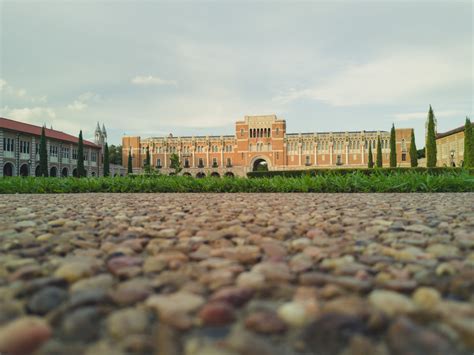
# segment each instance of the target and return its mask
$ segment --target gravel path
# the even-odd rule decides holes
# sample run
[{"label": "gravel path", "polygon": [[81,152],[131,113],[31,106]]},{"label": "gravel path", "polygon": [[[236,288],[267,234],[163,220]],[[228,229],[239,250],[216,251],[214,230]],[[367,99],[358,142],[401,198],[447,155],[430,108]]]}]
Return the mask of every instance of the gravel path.
[{"label": "gravel path", "polygon": [[474,194],[79,194],[75,195],[2,195],[0,199],[0,353],[25,354],[114,354],[202,355],[393,354],[472,354],[474,341]]}]

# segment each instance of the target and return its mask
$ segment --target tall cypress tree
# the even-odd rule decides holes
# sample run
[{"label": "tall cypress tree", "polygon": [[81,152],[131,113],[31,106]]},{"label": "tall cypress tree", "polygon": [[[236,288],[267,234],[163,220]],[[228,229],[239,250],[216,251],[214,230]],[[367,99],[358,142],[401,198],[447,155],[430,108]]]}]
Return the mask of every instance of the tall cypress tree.
[{"label": "tall cypress tree", "polygon": [[428,116],[428,123],[425,148],[426,150],[426,155],[427,167],[436,167],[437,155],[436,138],[435,131],[434,114],[431,105],[430,106]]},{"label": "tall cypress tree", "polygon": [[104,160],[103,175],[105,176],[109,176],[110,174],[110,167],[109,150],[108,145],[109,144],[105,143],[104,154]]},{"label": "tall cypress tree", "polygon": [[390,136],[390,167],[396,167],[397,165],[396,146],[396,134],[394,124],[392,124],[392,126]]},{"label": "tall cypress tree", "polygon": [[149,147],[147,145],[146,151],[145,163],[144,165],[146,174],[151,172],[151,165],[150,154]]},{"label": "tall cypress tree", "polygon": [[382,151],[380,137],[378,137],[377,142],[376,162],[376,167],[381,168],[383,167]]},{"label": "tall cypress tree", "polygon": [[466,117],[464,133],[464,167],[469,168],[474,166],[473,154],[474,148],[473,146],[474,140],[472,128],[472,125],[469,118],[467,117]]},{"label": "tall cypress tree", "polygon": [[410,149],[409,153],[410,155],[410,159],[411,167],[416,167],[418,166],[418,162],[417,151],[415,140],[414,130],[412,130],[411,135]]},{"label": "tall cypress tree", "polygon": [[128,161],[128,171],[127,169],[128,174],[132,174],[133,172],[132,163],[132,159],[131,150],[129,150]]},{"label": "tall cypress tree", "polygon": [[48,177],[49,174],[48,169],[48,165],[47,148],[45,132],[45,128],[43,125],[40,140],[39,150],[40,166],[40,176],[47,177]]},{"label": "tall cypress tree", "polygon": [[374,166],[372,150],[371,146],[372,146],[371,142],[369,142],[368,160],[368,168],[372,169]]},{"label": "tall cypress tree", "polygon": [[86,174],[84,164],[84,148],[83,141],[82,130],[80,130],[78,142],[77,166],[77,175],[78,177],[82,177],[86,176]]}]

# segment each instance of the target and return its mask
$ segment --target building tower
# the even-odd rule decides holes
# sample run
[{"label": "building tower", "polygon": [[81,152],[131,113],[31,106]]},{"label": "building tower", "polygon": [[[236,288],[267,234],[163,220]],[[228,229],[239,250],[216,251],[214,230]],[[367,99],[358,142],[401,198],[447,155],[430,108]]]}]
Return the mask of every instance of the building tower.
[{"label": "building tower", "polygon": [[95,131],[95,137],[94,142],[98,145],[102,146],[102,132],[100,128],[99,122],[97,122],[97,125]]}]

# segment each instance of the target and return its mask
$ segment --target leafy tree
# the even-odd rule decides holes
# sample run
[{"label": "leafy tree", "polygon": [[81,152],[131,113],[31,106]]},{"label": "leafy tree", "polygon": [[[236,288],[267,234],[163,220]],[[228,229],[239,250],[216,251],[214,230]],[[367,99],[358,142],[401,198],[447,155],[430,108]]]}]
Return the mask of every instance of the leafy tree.
[{"label": "leafy tree", "polygon": [[107,142],[105,145],[104,152],[104,166],[103,175],[105,176],[109,176],[110,174],[110,169],[109,154],[109,150]]},{"label": "leafy tree", "polygon": [[111,145],[109,148],[109,158],[110,164],[122,165],[122,147],[121,145],[115,146],[116,145]]},{"label": "leafy tree", "polygon": [[436,167],[437,154],[436,139],[435,131],[434,114],[431,105],[430,106],[428,116],[428,123],[425,148],[426,150],[427,167]]},{"label": "leafy tree", "polygon": [[48,177],[49,174],[48,169],[48,165],[47,148],[45,132],[45,128],[43,125],[40,140],[39,150],[40,166],[40,176],[47,177]]},{"label": "leafy tree", "polygon": [[131,150],[129,150],[128,160],[128,164],[127,169],[128,174],[132,174],[133,172],[132,163],[132,159]]},{"label": "leafy tree", "polygon": [[425,148],[421,148],[423,149],[418,149],[417,152],[417,158],[420,159],[424,158],[426,157],[425,152]]},{"label": "leafy tree", "polygon": [[409,155],[410,153],[410,159],[411,167],[417,167],[418,165],[418,161],[416,145],[415,140],[414,130],[412,130],[411,135],[410,150]]},{"label": "leafy tree", "polygon": [[372,150],[372,145],[373,144],[369,143],[368,160],[368,168],[372,169],[374,166]]},{"label": "leafy tree", "polygon": [[79,134],[78,145],[77,165],[77,171],[78,177],[85,177],[86,173],[84,165],[84,148],[82,130],[81,130]]},{"label": "leafy tree", "polygon": [[394,124],[392,124],[392,126],[390,136],[390,167],[396,167],[397,165],[396,146],[396,134]]},{"label": "leafy tree", "polygon": [[381,168],[383,167],[383,164],[382,151],[380,137],[378,137],[377,142],[376,162],[376,167]]},{"label": "leafy tree", "polygon": [[467,116],[466,119],[464,133],[464,164],[463,166],[467,168],[474,167],[474,139],[473,134],[472,125],[469,118]]},{"label": "leafy tree", "polygon": [[175,153],[171,155],[170,160],[170,168],[174,169],[175,171],[175,175],[178,175],[180,171],[181,173],[182,168],[181,163],[179,159],[179,156]]}]

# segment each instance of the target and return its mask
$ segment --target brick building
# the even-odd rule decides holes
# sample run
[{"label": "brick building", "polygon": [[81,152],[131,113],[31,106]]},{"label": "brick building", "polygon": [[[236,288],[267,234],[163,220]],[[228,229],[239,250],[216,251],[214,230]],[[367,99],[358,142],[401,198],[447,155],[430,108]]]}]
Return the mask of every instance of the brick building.
[{"label": "brick building", "polygon": [[464,157],[464,135],[465,125],[462,126],[444,133],[440,133],[436,134],[437,158],[437,166],[443,167],[459,167],[463,165]]},{"label": "brick building", "polygon": [[[219,176],[228,175],[232,176],[236,175],[243,176],[248,172],[264,167],[270,170],[290,170],[316,168],[367,167],[369,145],[371,145],[375,160],[377,138],[380,137],[382,145],[383,165],[388,167],[390,150],[389,143],[390,133],[385,131],[330,132],[312,133],[286,133],[286,120],[279,119],[276,115],[267,115],[263,116],[245,116],[244,120],[235,122],[235,134],[219,136],[153,137],[142,139],[138,136],[123,136],[122,141],[123,166],[127,165],[129,151],[132,156],[132,164],[134,172],[142,172],[148,147],[152,165],[166,175],[174,172],[170,167],[170,156],[177,153],[183,166],[182,174],[200,177],[206,175]],[[396,129],[397,166],[410,166],[409,148],[412,129]]]},{"label": "brick building", "polygon": [[[0,176],[39,176],[39,146],[42,127],[0,117]],[[73,176],[77,174],[77,159],[78,137],[74,136],[52,129],[45,129],[46,140],[48,156],[48,170],[50,176]],[[101,146],[90,141],[84,140],[84,153],[85,159],[84,164],[87,172],[87,176],[99,176],[103,174],[102,167]]]}]

